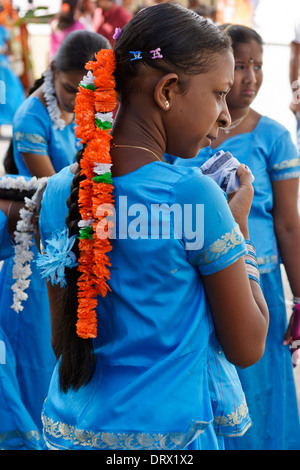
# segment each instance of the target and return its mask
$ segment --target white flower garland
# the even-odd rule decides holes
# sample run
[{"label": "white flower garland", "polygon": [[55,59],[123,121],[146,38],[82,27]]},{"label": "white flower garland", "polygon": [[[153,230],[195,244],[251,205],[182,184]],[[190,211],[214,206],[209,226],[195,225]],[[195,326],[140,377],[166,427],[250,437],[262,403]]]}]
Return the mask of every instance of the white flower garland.
[{"label": "white flower garland", "polygon": [[[33,257],[33,253],[30,248],[34,245],[33,238],[33,214],[37,203],[38,191],[44,187],[48,179],[47,177],[37,179],[39,178],[34,177],[27,182],[22,177],[14,179],[10,177],[13,181],[9,188],[6,185],[6,189],[10,189],[14,186],[14,189],[29,190],[35,189],[36,191],[33,196],[32,199],[25,197],[25,207],[20,210],[20,219],[17,223],[15,233],[14,231],[15,249],[14,264],[12,272],[12,276],[16,281],[11,288],[13,292],[13,305],[10,307],[18,313],[23,310],[22,301],[26,301],[29,295],[24,291],[30,286],[30,276],[32,272],[30,264]],[[0,184],[7,184],[9,183],[2,180]],[[24,180],[26,184],[24,185]]]},{"label": "white flower garland", "polygon": [[44,75],[43,91],[49,115],[52,121],[54,130],[63,130],[66,125],[65,121],[61,117],[61,112],[58,107],[55,91],[53,75],[51,69],[51,65],[49,65]]},{"label": "white flower garland", "polygon": [[23,176],[19,176],[15,178],[5,176],[0,178],[0,189],[10,190],[8,189],[23,191],[29,191],[36,190],[37,188],[37,184],[38,180],[36,177],[32,177],[30,180],[26,180]]}]

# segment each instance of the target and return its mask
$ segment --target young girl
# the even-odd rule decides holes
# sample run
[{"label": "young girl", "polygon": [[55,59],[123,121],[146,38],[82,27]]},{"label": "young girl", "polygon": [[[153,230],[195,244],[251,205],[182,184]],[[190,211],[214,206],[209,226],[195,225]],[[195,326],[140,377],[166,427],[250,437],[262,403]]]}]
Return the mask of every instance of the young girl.
[{"label": "young girl", "polygon": [[[50,449],[222,449],[222,435],[242,435],[250,425],[246,402],[233,363],[245,368],[257,361],[263,353],[268,323],[268,312],[256,276],[249,280],[243,256],[251,256],[255,265],[254,246],[241,235],[248,237],[247,216],[251,204],[252,190],[247,169],[239,167],[240,188],[230,202],[232,214],[222,192],[213,181],[196,170],[172,166],[162,161],[165,150],[190,158],[195,156],[200,148],[217,136],[219,128],[230,124],[225,98],[233,80],[233,58],[230,43],[211,22],[176,4],[164,3],[141,10],[124,28],[116,40],[114,51],[100,51],[95,62],[89,64],[91,90],[80,87],[76,105],[78,132],[84,144],[74,178],[69,167],[49,179],[42,203],[40,218],[42,253],[38,263],[48,281],[52,323],[52,343],[58,362],[53,375],[43,414],[44,436]],[[112,144],[110,149],[109,113],[115,108],[113,68],[120,106],[112,131]]]},{"label": "young girl", "polygon": [[[62,44],[47,72],[43,83],[25,101],[15,116],[13,130],[13,143],[15,162],[19,174],[28,177],[48,177],[73,162],[80,143],[75,135],[74,104],[79,81],[83,78],[85,71],[85,63],[92,58],[99,49],[109,47],[107,40],[98,34],[85,31],[78,31],[70,34]],[[22,400],[35,425],[41,432],[41,408],[46,395],[55,361],[50,343],[50,314],[46,286],[36,269],[34,260],[30,263],[26,256],[37,256],[37,249],[35,245],[28,250],[25,236],[24,251],[4,262],[0,275],[0,323],[14,351],[17,367],[17,379]],[[15,288],[19,285],[21,267],[27,264],[32,273],[25,280],[29,279],[31,285],[21,292]],[[9,435],[2,444],[3,448],[11,446]]]},{"label": "young girl", "polygon": [[[249,218],[249,227],[250,237],[256,245],[261,284],[270,311],[270,323],[264,356],[258,363],[245,370],[238,370],[245,393],[254,426],[241,439],[229,440],[226,444],[227,448],[257,450],[291,450],[300,448],[300,437],[298,409],[294,383],[292,358],[287,343],[291,341],[289,328],[285,337],[287,326],[287,315],[280,269],[280,261],[284,265],[295,301],[300,298],[300,279],[298,269],[300,261],[300,223],[297,205],[300,162],[289,132],[281,125],[268,117],[260,115],[250,107],[262,84],[262,39],[253,29],[237,25],[223,25],[222,30],[232,38],[235,60],[234,85],[226,98],[233,123],[225,129],[221,129],[217,138],[212,145],[201,150],[197,157],[188,163],[191,166],[201,166],[207,159],[220,150],[229,151],[243,163],[250,167],[254,175],[254,196]],[[179,159],[177,163],[187,165],[186,161]]]}]

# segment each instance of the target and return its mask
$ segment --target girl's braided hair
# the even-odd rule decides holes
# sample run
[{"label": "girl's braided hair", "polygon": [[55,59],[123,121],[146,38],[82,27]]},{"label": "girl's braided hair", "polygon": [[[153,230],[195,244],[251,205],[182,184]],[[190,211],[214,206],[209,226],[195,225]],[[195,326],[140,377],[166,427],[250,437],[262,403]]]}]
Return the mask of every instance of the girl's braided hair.
[{"label": "girl's braided hair", "polygon": [[[93,374],[95,366],[95,359],[92,340],[80,338],[76,332],[76,326],[78,305],[77,294],[77,283],[79,276],[79,272],[75,266],[74,268],[66,270],[65,274],[67,283],[67,287],[63,292],[62,312],[58,317],[58,345],[55,351],[56,355],[61,357],[59,372],[60,387],[65,392],[70,388],[78,389],[90,380]],[[76,162],[79,164],[72,182],[70,195],[67,200],[67,204],[69,211],[66,218],[66,224],[68,228],[70,237],[78,234],[78,223],[81,219],[78,202],[79,184],[85,177],[80,175],[80,161],[84,152],[85,147],[76,153]],[[79,241],[77,237],[72,249],[78,260],[79,258]]]}]

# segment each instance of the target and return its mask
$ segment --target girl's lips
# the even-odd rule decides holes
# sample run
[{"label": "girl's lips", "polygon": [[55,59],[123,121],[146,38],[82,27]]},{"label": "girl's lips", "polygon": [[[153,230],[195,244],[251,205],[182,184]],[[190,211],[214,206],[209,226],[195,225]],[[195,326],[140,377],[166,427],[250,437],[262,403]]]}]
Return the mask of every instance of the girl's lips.
[{"label": "girl's lips", "polygon": [[241,94],[244,96],[254,96],[256,93],[256,91],[252,89],[246,89],[242,90]]}]

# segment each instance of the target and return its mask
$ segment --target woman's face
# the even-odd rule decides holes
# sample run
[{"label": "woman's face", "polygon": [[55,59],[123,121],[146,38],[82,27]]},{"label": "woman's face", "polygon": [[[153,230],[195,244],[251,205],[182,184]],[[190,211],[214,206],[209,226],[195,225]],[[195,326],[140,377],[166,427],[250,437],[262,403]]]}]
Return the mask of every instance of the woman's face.
[{"label": "woman's face", "polygon": [[58,103],[59,107],[64,111],[68,113],[72,113],[74,112],[76,93],[77,93],[79,84],[83,77],[85,73],[84,71],[71,71],[67,72],[57,71],[54,74],[54,79],[56,96]]},{"label": "woman's face", "polygon": [[227,98],[227,101],[229,109],[238,108],[244,108],[250,106],[257,94],[261,86],[263,78],[262,67],[262,53],[263,53],[261,45],[257,41],[253,40],[251,42],[237,45],[234,53],[235,61],[234,84]]},{"label": "woman's face", "polygon": [[213,140],[217,138],[220,127],[227,127],[230,123],[230,119],[226,101],[226,97],[233,83],[234,75],[234,58],[230,50],[225,53],[216,55],[214,65],[211,70],[206,73],[191,76],[187,91],[181,94],[177,94],[172,105],[172,115],[167,123],[167,133],[168,139],[167,152],[174,155],[185,158],[190,158],[195,156],[198,152],[200,148],[210,145]]}]

